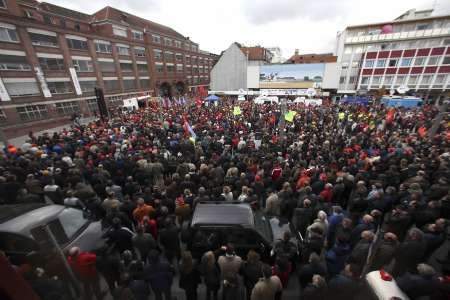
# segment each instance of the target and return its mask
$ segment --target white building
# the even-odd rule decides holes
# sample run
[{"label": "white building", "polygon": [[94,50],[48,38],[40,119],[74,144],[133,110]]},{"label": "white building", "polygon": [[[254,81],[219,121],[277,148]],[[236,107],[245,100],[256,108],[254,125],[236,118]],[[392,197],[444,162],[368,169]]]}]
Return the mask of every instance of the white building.
[{"label": "white building", "polygon": [[410,10],[396,19],[387,22],[350,26],[338,34],[335,53],[338,57],[337,70],[339,75],[338,94],[353,94],[359,92],[373,92],[380,89],[395,90],[402,86],[420,96],[434,98],[447,97],[450,84],[450,15],[433,16],[433,10],[426,10],[422,11]]}]

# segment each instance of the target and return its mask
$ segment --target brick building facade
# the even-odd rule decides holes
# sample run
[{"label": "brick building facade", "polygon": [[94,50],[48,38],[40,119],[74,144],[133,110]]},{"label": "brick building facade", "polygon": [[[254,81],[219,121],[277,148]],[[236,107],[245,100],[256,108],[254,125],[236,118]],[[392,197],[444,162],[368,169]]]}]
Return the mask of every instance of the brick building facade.
[{"label": "brick building facade", "polygon": [[29,130],[36,131],[65,124],[73,113],[80,113],[84,116],[93,115],[98,108],[94,92],[95,86],[103,89],[107,106],[111,109],[122,104],[122,100],[136,97],[143,100],[153,96],[176,96],[195,91],[200,86],[208,87],[210,70],[217,59],[216,55],[200,50],[198,44],[170,28],[138,17],[110,7],[106,7],[91,15],[32,0],[0,0],[0,124],[7,138],[26,134]]}]

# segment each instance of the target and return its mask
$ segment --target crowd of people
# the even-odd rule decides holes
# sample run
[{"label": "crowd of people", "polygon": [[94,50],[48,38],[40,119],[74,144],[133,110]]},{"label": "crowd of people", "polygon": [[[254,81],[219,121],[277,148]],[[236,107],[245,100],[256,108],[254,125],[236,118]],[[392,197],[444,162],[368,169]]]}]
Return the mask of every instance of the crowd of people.
[{"label": "crowd of people", "polygon": [[[0,157],[0,204],[51,203],[83,209],[104,225],[106,246],[95,251],[83,251],[75,246],[66,253],[68,262],[82,286],[85,299],[103,299],[108,292],[116,299],[171,299],[174,284],[184,290],[186,299],[240,299],[263,300],[281,299],[284,290],[291,283],[302,299],[360,299],[365,286],[363,275],[376,270],[394,277],[401,290],[411,298],[450,299],[450,251],[439,257],[433,254],[448,243],[447,229],[450,216],[450,130],[447,115],[433,134],[429,134],[438,108],[426,105],[415,109],[389,108],[374,104],[368,107],[331,104],[306,107],[300,104],[274,105],[256,105],[250,101],[240,102],[223,98],[218,104],[152,102],[145,108],[65,129],[60,132],[35,136],[31,133],[27,142],[20,147],[6,146]],[[224,242],[218,249],[211,249],[198,259],[182,243],[183,225],[189,221],[197,203],[209,201],[242,202],[256,210],[290,221],[299,234],[297,248],[289,247],[290,235],[274,243],[273,257],[263,257],[255,248],[240,258],[235,251],[236,245]],[[28,269],[16,266],[42,299],[69,299],[68,286],[43,266],[30,263]],[[287,112],[294,112],[294,119],[284,118]],[[100,277],[106,282],[107,290],[101,288]],[[201,285],[206,286],[204,294],[197,293]]]}]

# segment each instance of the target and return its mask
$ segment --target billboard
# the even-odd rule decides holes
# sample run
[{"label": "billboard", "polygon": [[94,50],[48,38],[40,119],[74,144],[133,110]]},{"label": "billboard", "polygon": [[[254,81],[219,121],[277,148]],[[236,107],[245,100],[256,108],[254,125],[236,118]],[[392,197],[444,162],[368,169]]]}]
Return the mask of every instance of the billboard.
[{"label": "billboard", "polygon": [[325,68],[325,63],[317,63],[315,64],[277,64],[263,65],[260,67],[259,86],[261,88],[301,88],[320,88],[322,84]]}]

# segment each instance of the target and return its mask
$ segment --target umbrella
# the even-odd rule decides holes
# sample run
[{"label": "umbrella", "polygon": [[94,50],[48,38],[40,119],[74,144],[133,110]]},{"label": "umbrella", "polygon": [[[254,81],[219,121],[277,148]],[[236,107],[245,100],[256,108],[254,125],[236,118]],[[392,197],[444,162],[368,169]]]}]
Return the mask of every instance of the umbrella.
[{"label": "umbrella", "polygon": [[213,94],[211,95],[210,95],[206,98],[205,99],[205,100],[212,101],[218,101],[219,99],[219,97]]}]

